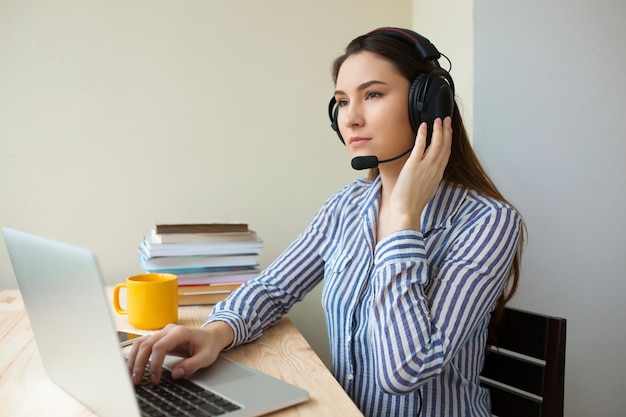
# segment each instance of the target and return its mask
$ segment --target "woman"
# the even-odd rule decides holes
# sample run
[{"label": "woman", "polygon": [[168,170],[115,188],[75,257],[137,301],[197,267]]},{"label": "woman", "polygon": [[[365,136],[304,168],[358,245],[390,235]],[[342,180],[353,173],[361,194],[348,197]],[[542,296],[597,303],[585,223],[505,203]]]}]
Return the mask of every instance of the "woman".
[{"label": "woman", "polygon": [[416,33],[404,29],[382,28],[354,39],[334,64],[336,112],[332,120],[353,158],[375,155],[381,162],[366,179],[354,180],[330,198],[292,245],[261,274],[216,307],[201,329],[170,325],[161,332],[134,345],[128,363],[136,384],[151,354],[154,383],[160,379],[160,366],[166,353],[184,345],[191,355],[173,370],[173,377],[182,377],[211,364],[221,350],[255,340],[323,279],[322,297],[331,349],[333,374],[366,416],[490,416],[489,393],[478,386],[491,314],[503,306],[513,294],[518,280],[524,226],[519,213],[505,200],[482,169],[471,148],[456,105],[451,116],[434,120],[430,134],[426,122],[412,127],[407,104],[412,85],[421,74],[440,73],[439,65],[413,41],[427,41]]}]

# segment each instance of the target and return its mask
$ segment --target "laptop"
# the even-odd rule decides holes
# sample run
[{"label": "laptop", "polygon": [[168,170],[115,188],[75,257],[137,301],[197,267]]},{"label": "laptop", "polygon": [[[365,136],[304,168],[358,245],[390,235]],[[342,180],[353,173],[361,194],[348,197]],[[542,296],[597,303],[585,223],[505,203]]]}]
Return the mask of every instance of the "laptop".
[{"label": "laptop", "polygon": [[[137,392],[141,387],[132,384],[118,338],[100,270],[96,257],[91,251],[9,228],[3,226],[2,230],[11,261],[45,370],[51,379],[79,401],[102,417],[137,416],[148,415],[141,412]],[[309,397],[308,392],[285,382],[222,357],[212,365],[190,376],[188,380],[224,399],[231,411],[215,413],[226,417],[249,417],[258,416],[306,401]],[[166,366],[172,366],[178,358],[167,357]]]}]

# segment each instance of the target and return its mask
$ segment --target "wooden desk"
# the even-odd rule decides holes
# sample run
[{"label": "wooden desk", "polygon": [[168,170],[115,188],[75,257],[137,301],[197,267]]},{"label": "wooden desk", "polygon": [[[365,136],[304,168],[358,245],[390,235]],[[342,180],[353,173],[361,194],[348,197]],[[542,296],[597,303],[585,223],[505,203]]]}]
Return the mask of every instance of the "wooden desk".
[{"label": "wooden desk", "polygon": [[[18,290],[0,291],[0,416],[95,416],[92,412],[64,391],[47,377],[40,359],[24,306]],[[271,414],[276,417],[293,416],[309,417],[330,416],[363,416],[290,320],[285,317],[281,322],[266,332],[259,340],[224,353],[226,357],[284,380],[309,391],[310,399],[305,403]],[[204,306],[180,307],[178,324],[200,326],[212,307]],[[125,317],[114,313],[114,320],[119,330],[132,330]]]}]

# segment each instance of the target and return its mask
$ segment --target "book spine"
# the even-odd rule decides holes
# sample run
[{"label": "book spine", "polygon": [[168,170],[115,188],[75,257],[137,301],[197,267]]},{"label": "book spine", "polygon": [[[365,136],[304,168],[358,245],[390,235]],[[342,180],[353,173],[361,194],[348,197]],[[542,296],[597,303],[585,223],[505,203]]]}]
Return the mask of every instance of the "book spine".
[{"label": "book spine", "polygon": [[210,242],[253,241],[257,240],[257,235],[255,231],[241,232],[207,233],[171,233],[157,234],[155,229],[153,229],[150,235],[145,236],[145,240],[151,244],[184,243],[200,242],[205,243]]},{"label": "book spine", "polygon": [[179,284],[178,293],[179,296],[184,296],[210,294],[229,292],[234,291],[242,285],[241,283],[234,283],[230,284],[226,284],[182,285]]},{"label": "book spine", "polygon": [[199,294],[191,295],[179,296],[178,301],[178,306],[201,305],[213,305],[227,298],[233,291],[223,291],[211,294]]},{"label": "book spine", "polygon": [[247,232],[249,231],[247,223],[198,223],[194,224],[156,224],[155,229],[157,234],[178,233],[215,233],[238,232]]}]

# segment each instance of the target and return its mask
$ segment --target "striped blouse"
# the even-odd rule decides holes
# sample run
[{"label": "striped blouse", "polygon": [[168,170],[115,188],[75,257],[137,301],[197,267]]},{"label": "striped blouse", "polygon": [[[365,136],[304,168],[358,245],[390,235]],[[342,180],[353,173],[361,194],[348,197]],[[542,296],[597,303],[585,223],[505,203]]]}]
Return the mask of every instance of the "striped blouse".
[{"label": "striped blouse", "polygon": [[256,279],[243,286],[229,298],[216,305],[207,321],[224,320],[233,327],[235,334],[234,346],[259,338],[264,329],[274,324],[323,279],[322,301],[330,344],[333,374],[365,416],[416,416],[423,400],[421,416],[491,416],[489,392],[479,386],[479,375],[482,369],[488,322],[511,266],[521,230],[521,217],[512,207],[473,191],[443,182],[421,215],[421,231],[403,230],[391,234],[376,244],[375,234],[381,184],[379,176],[374,182],[359,178],[338,191],[323,205],[303,233]]}]

